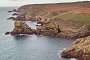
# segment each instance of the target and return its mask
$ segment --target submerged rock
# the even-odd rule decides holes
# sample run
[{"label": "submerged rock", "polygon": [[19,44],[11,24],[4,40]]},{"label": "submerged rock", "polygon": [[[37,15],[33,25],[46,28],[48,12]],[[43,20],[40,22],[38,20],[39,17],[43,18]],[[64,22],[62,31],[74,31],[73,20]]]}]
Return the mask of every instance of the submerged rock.
[{"label": "submerged rock", "polygon": [[64,49],[64,50],[61,54],[62,57],[67,58],[76,58],[80,60],[90,60],[90,36],[86,37],[77,39],[75,42],[74,41],[71,47],[69,48]]}]

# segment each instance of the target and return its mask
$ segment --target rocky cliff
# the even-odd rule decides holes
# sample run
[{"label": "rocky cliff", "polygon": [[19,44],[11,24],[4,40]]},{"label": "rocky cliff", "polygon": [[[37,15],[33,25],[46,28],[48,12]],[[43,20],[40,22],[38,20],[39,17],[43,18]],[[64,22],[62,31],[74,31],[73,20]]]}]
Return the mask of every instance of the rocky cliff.
[{"label": "rocky cliff", "polygon": [[87,37],[81,38],[80,38],[73,42],[71,47],[64,49],[64,50],[61,55],[62,57],[67,58],[76,58],[80,60],[90,60],[90,36]]},{"label": "rocky cliff", "polygon": [[[58,37],[66,38],[71,39],[76,39],[76,40],[72,45],[70,48],[66,48],[62,53],[61,56],[67,58],[76,58],[80,60],[90,60],[90,40],[89,42],[90,38],[90,1],[84,1],[82,2],[65,3],[60,3],[44,4],[35,4],[25,5],[19,8],[18,9],[19,16],[16,17],[20,19],[15,19],[17,20],[21,20],[20,22],[16,21],[15,26],[15,30],[14,28],[13,32],[18,32],[22,33],[25,32],[26,34],[31,33],[39,34],[44,35]],[[26,27],[27,25],[21,21],[24,20],[31,20],[29,19],[33,19],[37,21],[37,29],[33,32],[31,28],[28,28]]]}]

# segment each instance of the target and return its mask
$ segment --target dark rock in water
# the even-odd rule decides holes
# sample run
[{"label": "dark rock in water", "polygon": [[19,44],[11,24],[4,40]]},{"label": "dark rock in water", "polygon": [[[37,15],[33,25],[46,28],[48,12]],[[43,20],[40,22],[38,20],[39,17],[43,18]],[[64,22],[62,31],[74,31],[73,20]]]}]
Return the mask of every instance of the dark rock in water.
[{"label": "dark rock in water", "polygon": [[17,13],[15,13],[11,15],[15,16],[13,15],[20,15]]},{"label": "dark rock in water", "polygon": [[17,35],[19,33],[13,32],[6,32],[5,35],[10,35],[8,34],[13,35]]},{"label": "dark rock in water", "polygon": [[15,12],[19,12],[15,9],[8,11],[8,13]]},{"label": "dark rock in water", "polygon": [[14,17],[9,17],[8,20],[12,19],[13,20],[17,19]]},{"label": "dark rock in water", "polygon": [[17,12],[17,10],[15,9],[12,10],[13,12]]},{"label": "dark rock in water", "polygon": [[8,11],[8,13],[11,13],[13,11]]},{"label": "dark rock in water", "polygon": [[10,32],[6,32],[5,35],[11,34],[10,33]]},{"label": "dark rock in water", "polygon": [[11,32],[11,35],[15,35],[13,36],[18,35],[25,34],[23,35],[27,34],[30,35],[34,33],[32,32]]},{"label": "dark rock in water", "polygon": [[[21,21],[25,21],[25,17],[23,16],[19,16],[15,17],[10,17],[7,19],[11,20],[9,19]],[[19,14],[14,14],[17,15]]]}]

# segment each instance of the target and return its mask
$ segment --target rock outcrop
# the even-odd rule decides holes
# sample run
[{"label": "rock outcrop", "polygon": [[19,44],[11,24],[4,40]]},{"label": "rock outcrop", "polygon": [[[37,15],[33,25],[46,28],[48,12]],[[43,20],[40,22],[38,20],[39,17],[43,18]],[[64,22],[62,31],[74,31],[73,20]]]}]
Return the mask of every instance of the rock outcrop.
[{"label": "rock outcrop", "polygon": [[32,33],[36,31],[32,29],[24,22],[22,21],[15,21],[14,26],[14,27],[13,31],[5,33],[8,34],[14,35],[23,34],[34,34]]},{"label": "rock outcrop", "polygon": [[[37,30],[36,31],[37,31],[37,33],[39,33],[40,34],[52,36],[51,35],[54,35],[55,37],[67,38],[67,39],[76,39],[81,37],[89,36],[90,35],[90,25],[89,24],[85,24],[86,25],[78,26],[79,24],[76,24],[69,21],[64,21],[64,20],[49,20],[49,19],[44,18],[40,16],[40,17],[37,18],[37,23],[41,25],[37,26]],[[52,34],[52,33],[54,33],[54,34]],[[51,33],[51,32],[53,32]],[[78,27],[77,26],[78,26]],[[50,34],[49,33],[50,33]],[[51,35],[50,35],[51,34]]]},{"label": "rock outcrop", "polygon": [[90,36],[90,25],[84,25],[79,28],[77,30],[76,28],[74,32],[72,28],[72,30],[62,30],[62,32],[57,34],[58,37],[62,37],[70,39],[75,39],[87,36]]},{"label": "rock outcrop", "polygon": [[52,22],[47,21],[43,22],[45,21],[41,22],[40,20],[39,24],[41,25],[37,26],[37,31],[36,29],[37,34],[45,35],[50,36],[54,36],[54,37],[59,33],[61,32],[59,25]]},{"label": "rock outcrop", "polygon": [[80,38],[73,42],[72,46],[68,48],[64,49],[64,50],[61,55],[62,57],[67,58],[77,58],[79,60],[90,60],[90,36],[82,38]]},{"label": "rock outcrop", "polygon": [[26,32],[27,33],[32,32],[32,30],[25,22],[21,21],[15,21],[15,25],[14,23],[15,27],[13,31],[16,32]]},{"label": "rock outcrop", "polygon": [[[80,60],[90,60],[90,48],[89,50],[90,46],[90,25],[84,24],[86,25],[81,26],[77,26],[78,24],[79,23],[74,23],[77,22],[75,21],[80,19],[78,18],[82,19],[81,21],[83,20],[82,17],[85,17],[80,15],[82,14],[83,15],[90,15],[90,2],[88,1],[86,1],[84,2],[67,3],[63,3],[49,4],[43,4],[27,5],[20,7],[18,10],[14,9],[13,11],[15,12],[19,11],[17,12],[21,13],[19,15],[15,13],[15,14],[12,15],[18,15],[18,16],[14,18],[15,17],[11,17],[7,19],[11,19],[15,20],[15,24],[14,24],[15,26],[12,32],[8,32],[5,34],[12,34],[10,35],[21,34],[34,34],[32,33],[36,34],[50,36],[59,37],[71,39],[77,39],[72,45],[70,48],[66,48],[62,53],[61,56],[67,58],[76,58]],[[40,25],[37,25],[37,29],[35,30],[31,29],[25,22],[22,21],[34,21],[34,20],[38,22],[36,23]],[[67,13],[71,14],[69,19],[67,15],[66,18],[67,18],[66,20],[58,18],[62,16],[61,15],[63,16],[65,14],[69,14]],[[75,19],[72,17],[74,16],[77,16],[78,19],[76,19],[73,24],[71,21],[71,20],[74,21],[71,18]],[[72,16],[72,13],[74,13],[74,15]],[[12,11],[8,11],[8,12],[12,12]],[[77,15],[75,14],[79,14],[79,16]],[[89,16],[86,16],[87,17]]]},{"label": "rock outcrop", "polygon": [[75,39],[83,37],[90,36],[90,25],[89,24],[85,24],[87,25],[84,25],[80,28],[79,28],[78,32],[73,35],[72,38],[77,38]]}]

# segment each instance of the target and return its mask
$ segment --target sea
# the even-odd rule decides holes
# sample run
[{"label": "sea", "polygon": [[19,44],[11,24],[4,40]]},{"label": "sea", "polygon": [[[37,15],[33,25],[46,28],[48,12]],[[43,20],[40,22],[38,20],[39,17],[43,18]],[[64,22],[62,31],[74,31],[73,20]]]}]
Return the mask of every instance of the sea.
[{"label": "sea", "polygon": [[[17,37],[9,35],[5,35],[6,32],[11,31],[13,30],[14,26],[13,22],[14,22],[13,20],[9,20],[6,18],[10,18],[8,17],[12,16],[12,13],[8,13],[8,11],[13,9],[18,7],[0,7],[0,60],[76,60],[74,59],[67,59],[59,57],[58,58],[58,53],[61,53],[62,52],[64,48],[71,46],[71,44],[73,41],[74,40],[69,40],[65,39],[52,37],[46,36],[35,35],[33,34],[34,35],[29,35],[17,36]],[[33,28],[35,28],[36,22],[28,22],[29,25]]]}]

